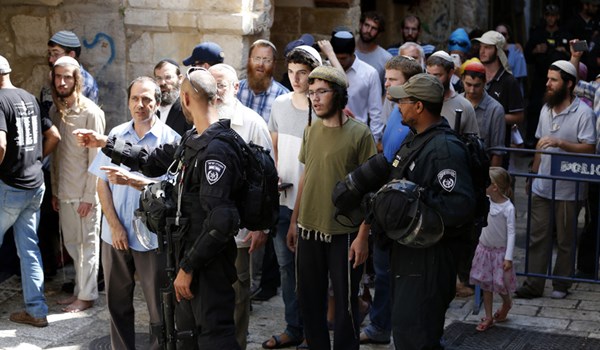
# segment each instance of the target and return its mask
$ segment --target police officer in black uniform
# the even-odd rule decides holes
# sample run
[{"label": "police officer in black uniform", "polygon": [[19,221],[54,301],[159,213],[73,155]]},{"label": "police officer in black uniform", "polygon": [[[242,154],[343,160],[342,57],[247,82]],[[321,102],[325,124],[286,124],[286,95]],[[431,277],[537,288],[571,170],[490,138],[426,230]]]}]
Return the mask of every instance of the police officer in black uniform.
[{"label": "police officer in black uniform", "polygon": [[171,220],[173,231],[176,262],[176,277],[173,284],[177,301],[176,316],[179,349],[240,349],[235,337],[233,316],[235,303],[233,284],[237,277],[235,266],[236,250],[234,236],[238,231],[240,221],[234,198],[242,182],[242,160],[229,143],[213,136],[222,133],[231,133],[229,121],[219,120],[216,108],[217,91],[216,82],[210,73],[203,68],[191,67],[180,89],[181,106],[187,121],[196,127],[187,132],[181,140],[181,146],[168,144],[151,151],[127,149],[127,145],[115,153],[116,140],[109,140],[103,151],[113,159],[117,158],[133,170],[139,170],[146,176],[157,177],[177,167],[177,175],[173,199],[180,212],[177,223]]},{"label": "police officer in black uniform", "polygon": [[[418,218],[401,221],[404,231],[414,231],[426,244],[420,247],[404,242],[395,241],[392,247],[391,262],[393,281],[393,302],[392,319],[393,337],[396,349],[408,350],[415,349],[443,349],[442,338],[446,311],[455,294],[456,271],[451,250],[452,241],[468,233],[468,229],[472,224],[475,202],[467,151],[463,144],[452,132],[446,119],[440,116],[444,90],[439,81],[433,75],[417,74],[401,86],[391,87],[388,91],[402,112],[403,123],[411,128],[415,135],[405,141],[392,164],[391,177],[395,179],[405,179],[417,185],[416,193],[419,199],[419,212],[424,216],[426,208],[439,221],[427,219],[418,224]],[[429,234],[433,241],[427,242]]]}]

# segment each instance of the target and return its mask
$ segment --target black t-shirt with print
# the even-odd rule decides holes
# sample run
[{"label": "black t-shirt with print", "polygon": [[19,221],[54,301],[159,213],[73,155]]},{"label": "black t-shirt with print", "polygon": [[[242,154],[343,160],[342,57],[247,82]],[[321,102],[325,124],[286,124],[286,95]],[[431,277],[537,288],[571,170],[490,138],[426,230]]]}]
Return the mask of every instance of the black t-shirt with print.
[{"label": "black t-shirt with print", "polygon": [[38,103],[34,96],[22,89],[16,88],[2,88],[0,92],[0,131],[6,132],[7,145],[3,161],[0,165],[0,180],[10,186],[22,189],[31,189],[39,187],[43,184],[44,180],[42,169],[42,148],[43,144],[42,133],[52,126],[51,121],[46,118],[42,120]]}]

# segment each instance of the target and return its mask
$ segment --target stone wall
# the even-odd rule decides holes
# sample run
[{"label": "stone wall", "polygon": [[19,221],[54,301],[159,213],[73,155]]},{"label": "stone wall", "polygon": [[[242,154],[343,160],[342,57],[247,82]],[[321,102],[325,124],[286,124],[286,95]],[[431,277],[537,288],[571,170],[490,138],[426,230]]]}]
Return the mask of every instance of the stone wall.
[{"label": "stone wall", "polygon": [[[330,38],[332,27],[344,25],[357,30],[360,14],[360,0],[346,0],[346,8],[316,7],[314,0],[281,0],[274,6],[275,0],[33,0],[3,0],[0,15],[0,54],[6,57],[13,67],[12,77],[15,84],[37,95],[49,72],[46,56],[48,39],[57,31],[65,29],[75,32],[83,44],[80,60],[84,66],[97,80],[100,91],[100,104],[107,114],[107,129],[129,119],[126,104],[126,88],[129,81],[140,75],[152,75],[152,68],[158,60],[168,57],[180,62],[189,55],[196,44],[208,40],[218,42],[226,52],[225,62],[237,68],[240,76],[244,78],[249,44],[259,38],[270,38],[280,50],[275,73],[278,78],[284,73],[283,50],[286,44],[304,33],[312,33],[317,40]],[[462,26],[468,29],[487,26],[487,2],[483,0],[459,0],[450,2],[443,0],[419,0],[417,6],[400,5],[388,0],[376,0],[377,9],[386,15],[388,29],[381,37],[380,43],[385,47],[399,40],[401,19],[408,13],[416,13],[422,18],[424,26],[423,40],[437,44],[444,43],[452,29]]]},{"label": "stone wall", "polygon": [[285,62],[283,55],[284,47],[290,42],[299,38],[301,34],[306,33],[312,34],[316,40],[326,39],[330,39],[332,30],[336,26],[344,25],[352,28],[356,28],[360,17],[360,0],[352,0],[349,8],[319,8],[312,6],[295,7],[293,6],[280,6],[275,8],[275,13],[273,27],[271,31],[271,41],[275,44],[279,51],[278,63],[276,67],[275,77],[278,78],[286,71]]},{"label": "stone wall", "polygon": [[[488,0],[458,0],[454,1],[438,0],[421,0],[413,1],[414,5],[399,4],[389,0],[374,0],[376,10],[383,14],[386,20],[387,29],[378,39],[380,46],[387,47],[401,41],[401,21],[406,15],[413,14],[418,15],[422,21],[422,30],[421,41],[431,43],[440,49],[446,49],[447,39],[452,31],[457,28],[462,27],[469,31],[476,28],[486,29],[488,25]],[[276,2],[275,19],[271,33],[272,40],[282,52],[287,43],[297,38],[303,33],[310,33],[315,35],[315,39],[329,39],[333,28],[338,25],[345,25],[357,32],[359,27],[360,11],[360,1],[351,0],[349,9],[317,7],[302,0],[301,5],[295,6],[293,1],[282,0]],[[285,72],[282,53],[276,70],[281,73]]]},{"label": "stone wall", "polygon": [[119,0],[51,1],[27,0],[28,5],[4,4],[0,13],[0,32],[5,33],[0,40],[0,54],[8,59],[13,69],[11,76],[14,84],[38,96],[41,87],[49,77],[49,69],[47,61],[47,43],[52,34],[60,30],[71,30],[78,35],[82,44],[81,63],[97,80],[99,87],[99,102],[106,114],[108,120],[125,120],[125,100],[126,72],[125,68],[126,52],[125,29]]},{"label": "stone wall", "polygon": [[41,0],[2,0],[3,4],[0,14],[0,54],[8,59],[13,69],[11,76],[14,84],[38,95],[49,71],[47,60],[47,41],[54,32],[66,29],[76,33],[82,43],[81,63],[97,80],[99,87],[99,103],[107,115],[107,130],[129,119],[126,103],[126,86],[135,76],[153,74],[152,68],[157,61],[168,57],[180,62],[189,56],[194,46],[203,41],[209,40],[219,43],[226,53],[225,62],[235,67],[243,75],[249,45],[258,38],[268,38],[273,19],[273,10],[270,0]]}]

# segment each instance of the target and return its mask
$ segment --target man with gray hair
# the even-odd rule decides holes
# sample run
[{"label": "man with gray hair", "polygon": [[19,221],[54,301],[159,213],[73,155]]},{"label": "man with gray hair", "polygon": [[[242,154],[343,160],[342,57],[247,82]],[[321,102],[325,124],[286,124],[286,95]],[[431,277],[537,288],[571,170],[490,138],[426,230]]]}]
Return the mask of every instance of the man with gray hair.
[{"label": "man with gray hair", "polygon": [[411,57],[417,61],[425,71],[426,66],[425,61],[425,54],[422,47],[416,43],[412,42],[406,42],[399,47],[398,52],[398,56],[404,56]]},{"label": "man with gray hair", "polygon": [[[529,244],[529,273],[545,274],[552,259],[550,248],[554,231],[551,225],[555,225],[557,254],[552,273],[553,276],[572,276],[574,256],[573,243],[576,238],[575,224],[580,207],[580,201],[586,200],[586,186],[568,181],[556,181],[540,178],[528,179],[528,187],[532,193],[532,200],[530,216],[532,229]],[[546,151],[580,153],[595,153],[596,135],[593,111],[573,93],[576,83],[577,71],[569,61],[559,60],[550,65],[547,75],[546,93],[544,98],[546,102],[542,109],[535,136],[539,139],[535,149]],[[546,279],[537,277],[528,277],[516,292],[517,297],[530,299],[542,296]],[[530,172],[544,176],[550,175],[551,167],[551,155],[536,153]],[[565,298],[571,285],[569,281],[553,278],[551,298],[556,299]]]},{"label": "man with gray hair", "polygon": [[160,87],[161,93],[160,105],[158,107],[156,112],[162,122],[177,132],[181,136],[193,126],[187,123],[183,114],[179,97],[180,86],[183,79],[179,65],[174,61],[170,59],[163,59],[154,66],[154,78]]},{"label": "man with gray hair", "polygon": [[[273,149],[271,138],[266,123],[259,114],[242,104],[236,97],[239,87],[239,83],[235,69],[227,64],[221,63],[211,66],[208,70],[216,80],[217,88],[217,111],[220,118],[230,120],[232,129],[240,135],[244,141],[248,143],[252,142],[269,150]],[[256,231],[250,231],[244,228],[239,231],[235,238],[237,247],[236,267],[238,279],[234,285],[236,293],[236,305],[234,316],[236,327],[236,338],[241,348],[246,349],[250,310],[250,254],[264,245],[270,232]]]},{"label": "man with gray hair", "polygon": [[12,210],[0,210],[0,247],[7,229],[13,226],[15,243],[21,262],[21,280],[25,309],[9,314],[12,322],[27,324],[38,327],[48,326],[47,316],[48,310],[44,293],[44,276],[38,244],[37,230],[40,217],[40,208],[45,188],[42,167],[42,158],[51,152],[60,140],[60,135],[48,118],[42,118],[38,104],[34,96],[12,84],[10,77],[11,67],[4,57],[0,56],[0,207]]},{"label": "man with gray hair", "polygon": [[71,134],[74,130],[80,128],[88,128],[100,133],[104,132],[105,125],[104,112],[92,101],[82,94],[83,79],[78,62],[70,56],[64,56],[55,61],[52,72],[54,104],[50,110],[50,116],[60,132],[63,140],[53,154],[51,166],[52,188],[52,205],[55,211],[59,212],[59,220],[65,246],[74,263],[75,273],[75,288],[71,297],[61,300],[57,303],[65,306],[62,310],[66,312],[79,312],[91,307],[98,296],[97,278],[99,263],[99,252],[100,210],[96,189],[97,177],[86,171],[98,153],[97,149],[80,149]]}]

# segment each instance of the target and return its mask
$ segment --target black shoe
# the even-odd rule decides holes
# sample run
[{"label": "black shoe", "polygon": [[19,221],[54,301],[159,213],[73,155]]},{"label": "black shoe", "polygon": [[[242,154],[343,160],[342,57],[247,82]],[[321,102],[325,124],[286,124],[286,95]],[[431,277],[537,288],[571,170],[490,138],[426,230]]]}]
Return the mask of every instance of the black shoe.
[{"label": "black shoe", "polygon": [[277,290],[275,289],[259,289],[258,293],[251,297],[252,300],[259,301],[267,301],[276,295],[277,295]]},{"label": "black shoe", "polygon": [[515,291],[515,295],[517,298],[526,299],[532,299],[536,298],[541,297],[541,295],[537,295],[531,292],[527,287],[523,286],[522,286]]}]

